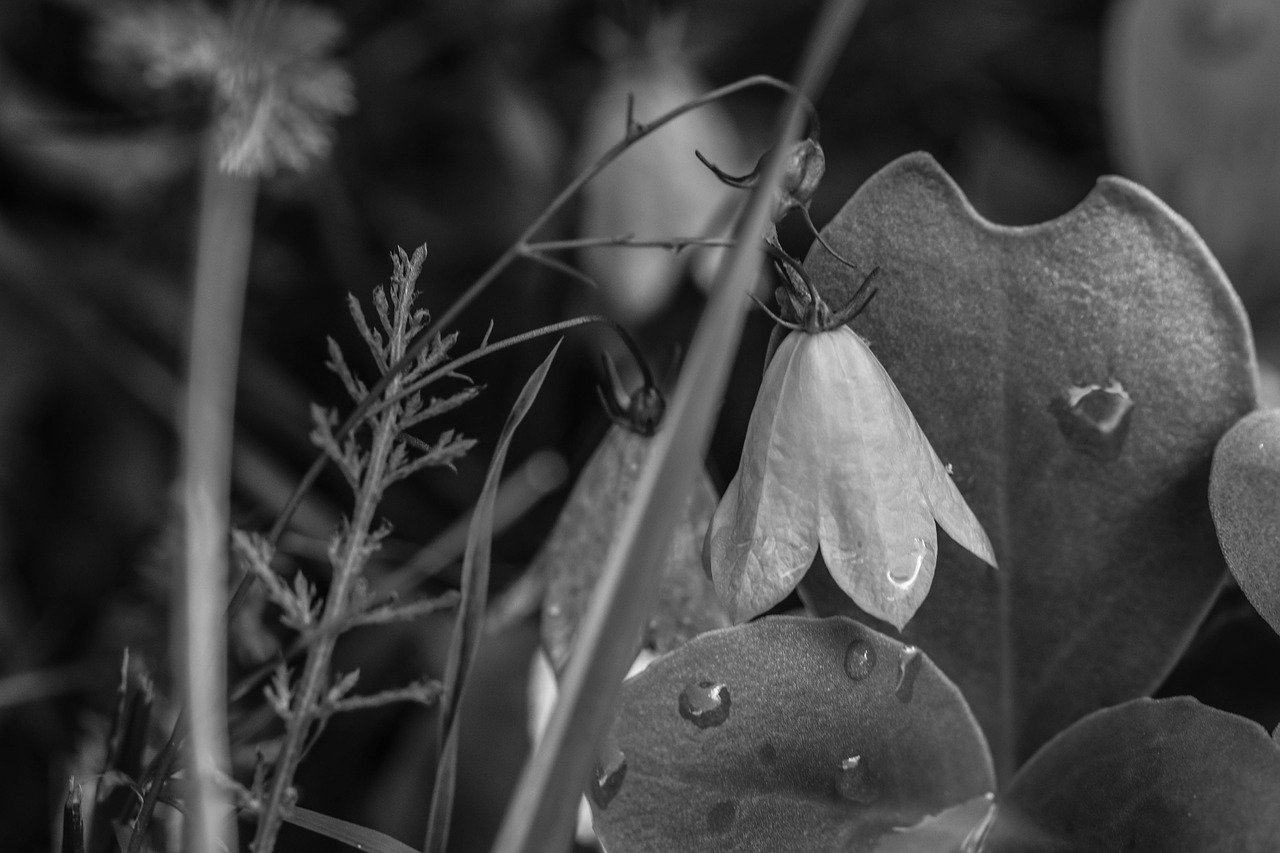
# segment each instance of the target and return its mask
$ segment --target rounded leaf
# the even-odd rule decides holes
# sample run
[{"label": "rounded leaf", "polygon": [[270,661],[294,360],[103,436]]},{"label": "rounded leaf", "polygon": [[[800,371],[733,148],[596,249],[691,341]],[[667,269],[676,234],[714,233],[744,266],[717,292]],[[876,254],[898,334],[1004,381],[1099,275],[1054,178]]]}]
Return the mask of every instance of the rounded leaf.
[{"label": "rounded leaf", "polygon": [[701,635],[624,684],[618,711],[591,785],[596,830],[609,853],[636,851],[813,851],[862,849],[895,829],[916,826],[926,818],[993,790],[995,778],[983,736],[958,690],[923,653],[845,618],[768,617],[753,623]]},{"label": "rounded leaf", "polygon": [[1248,599],[1273,628],[1280,634],[1280,409],[1256,411],[1235,425],[1220,441],[1214,454],[1210,483],[1210,504],[1220,543],[1230,569]]},{"label": "rounded leaf", "polygon": [[1158,853],[1175,850],[1184,853],[1270,853],[1280,848],[1280,748],[1259,724],[1183,697],[1158,700],[1141,699],[1094,713],[1054,738],[1020,771],[1000,797],[995,824],[983,849],[988,853],[1089,853],[1106,850]]}]

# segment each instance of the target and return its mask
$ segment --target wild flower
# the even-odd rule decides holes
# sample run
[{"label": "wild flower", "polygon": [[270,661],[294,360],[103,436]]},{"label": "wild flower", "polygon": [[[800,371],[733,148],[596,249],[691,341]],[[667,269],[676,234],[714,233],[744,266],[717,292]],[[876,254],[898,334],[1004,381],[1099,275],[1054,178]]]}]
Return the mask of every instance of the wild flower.
[{"label": "wild flower", "polygon": [[795,588],[820,551],[840,588],[865,611],[901,629],[919,608],[931,586],[937,555],[936,522],[961,545],[994,567],[996,562],[990,541],[894,384],[864,341],[844,323],[852,312],[832,315],[815,292],[809,303],[805,328],[797,327],[780,344],[767,369],[752,412],[740,464],[713,517],[704,547],[704,558],[717,590],[738,623],[775,606]]}]

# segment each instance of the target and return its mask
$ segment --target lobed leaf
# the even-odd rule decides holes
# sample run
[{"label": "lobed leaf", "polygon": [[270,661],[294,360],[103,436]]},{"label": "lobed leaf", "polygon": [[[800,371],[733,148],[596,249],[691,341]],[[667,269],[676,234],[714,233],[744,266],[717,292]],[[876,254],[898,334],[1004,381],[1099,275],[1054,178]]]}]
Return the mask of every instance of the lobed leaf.
[{"label": "lobed leaf", "polygon": [[1222,439],[1215,450],[1211,473],[1209,499],[1218,538],[1230,569],[1248,599],[1273,628],[1280,634],[1280,409],[1256,411],[1239,422]]},{"label": "lobed leaf", "polygon": [[[989,737],[1003,773],[1031,755],[1044,741],[1093,710],[1151,692],[1165,676],[1205,613],[1225,574],[1205,498],[1212,448],[1227,429],[1255,406],[1256,377],[1251,337],[1238,300],[1212,256],[1191,228],[1149,192],[1124,179],[1105,177],[1077,208],[1056,220],[1030,227],[1000,227],[981,218],[931,156],[913,153],[890,164],[869,180],[822,232],[829,245],[864,268],[854,272],[815,246],[805,264],[828,303],[840,308],[872,267],[879,267],[877,299],[852,324],[876,352],[991,538],[1001,571],[988,570],[950,541],[942,543],[931,594],[903,634],[930,653],[962,689]],[[849,609],[812,570],[802,589],[810,605],[823,614]]]},{"label": "lobed leaf", "polygon": [[875,840],[994,790],[995,778],[985,739],[959,691],[923,653],[846,618],[767,617],[757,622],[704,634],[659,660],[623,686],[618,715],[607,737],[590,790],[598,836],[610,853],[637,851],[811,851],[868,849]]}]

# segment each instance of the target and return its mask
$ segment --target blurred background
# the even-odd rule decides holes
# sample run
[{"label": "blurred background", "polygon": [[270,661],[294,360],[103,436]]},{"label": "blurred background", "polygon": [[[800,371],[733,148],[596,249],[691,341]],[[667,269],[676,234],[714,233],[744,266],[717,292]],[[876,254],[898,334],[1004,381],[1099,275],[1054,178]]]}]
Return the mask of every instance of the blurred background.
[{"label": "blurred background", "polygon": [[[167,696],[167,598],[175,551],[173,483],[202,138],[214,105],[200,80],[158,83],[156,68],[106,35],[156,6],[176,21],[196,7],[183,3],[10,0],[0,5],[0,757],[0,820],[7,850],[49,849],[69,776],[98,772],[125,648]],[[326,336],[337,338],[366,379],[375,374],[345,311],[348,292],[363,300],[390,275],[389,252],[428,244],[420,303],[439,314],[499,255],[582,166],[623,135],[629,91],[640,121],[708,89],[754,73],[791,77],[817,4],[751,0],[479,0],[473,3],[334,0],[310,5],[342,25],[330,55],[354,81],[354,109],[329,124],[333,148],[302,171],[281,169],[260,182],[237,400],[234,523],[265,530],[313,456],[308,405],[347,406],[342,386],[326,369]],[[988,219],[1007,224],[1037,223],[1073,208],[1104,173],[1142,181],[1200,229],[1246,302],[1264,363],[1280,364],[1280,4],[1273,0],[872,0],[818,105],[828,172],[811,208],[821,227],[868,176],[901,153],[931,151]],[[539,235],[540,240],[629,233],[657,237],[718,233],[735,197],[694,160],[695,147],[728,172],[748,172],[760,155],[779,97],[757,87],[675,123],[631,151]],[[457,353],[476,347],[492,321],[495,339],[584,312],[607,311],[634,330],[660,377],[672,378],[703,302],[710,257],[612,249],[567,256],[599,282],[600,291],[546,267],[519,262],[462,316]],[[495,542],[494,593],[507,590],[536,552],[573,480],[609,424],[596,400],[600,349],[618,350],[606,334],[573,332],[509,456],[520,510]],[[302,804],[418,842],[425,824],[432,763],[429,713],[396,707],[335,719],[301,769]],[[532,614],[489,638],[464,721],[454,850],[486,850],[527,749],[525,679],[538,630]],[[506,351],[471,367],[482,395],[439,423],[480,441],[454,473],[434,470],[392,489],[382,509],[394,528],[381,559],[396,566],[467,517],[510,403],[551,340]],[[1235,589],[1228,589],[1167,687],[1275,726],[1280,708],[1262,684],[1280,684],[1280,642]],[[362,690],[399,685],[440,667],[449,624],[445,617],[425,624],[358,631],[339,648],[339,669],[362,668]],[[771,323],[757,312],[750,319],[707,467],[721,487],[735,470]],[[350,500],[341,478],[329,471],[307,498],[283,547],[288,561],[322,583],[326,537]],[[279,849],[343,849],[287,827]],[[457,583],[447,538],[434,559],[445,566],[427,589]],[[801,258],[811,237],[790,220],[781,241]],[[1274,371],[1264,367],[1264,396],[1280,404]]]}]

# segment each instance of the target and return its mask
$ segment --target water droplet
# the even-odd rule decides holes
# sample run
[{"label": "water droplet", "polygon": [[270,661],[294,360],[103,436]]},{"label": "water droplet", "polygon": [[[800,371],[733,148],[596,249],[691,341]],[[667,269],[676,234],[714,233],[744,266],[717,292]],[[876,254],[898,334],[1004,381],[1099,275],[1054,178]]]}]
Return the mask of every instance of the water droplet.
[{"label": "water droplet", "polygon": [[841,760],[836,779],[836,786],[841,798],[864,805],[874,802],[879,796],[879,790],[870,778],[866,766],[859,754]]},{"label": "water droplet", "polygon": [[900,563],[896,562],[889,568],[888,580],[900,589],[907,589],[914,585],[922,570],[927,566],[931,567],[936,564],[936,546],[926,540],[916,537],[913,541],[913,549],[910,556],[906,561]]},{"label": "water droplet", "polygon": [[923,658],[919,649],[913,646],[905,646],[899,659],[899,677],[895,692],[897,699],[904,703],[910,702],[913,696],[914,685],[923,664]]},{"label": "water droplet", "polygon": [[610,733],[606,738],[598,755],[594,773],[590,786],[590,794],[592,799],[599,808],[606,809],[619,791],[627,771],[627,764],[625,756],[615,737]]},{"label": "water droplet", "polygon": [[862,639],[851,642],[846,652],[844,663],[846,673],[853,681],[861,681],[870,676],[876,664],[877,654],[874,646]]},{"label": "water droplet", "polygon": [[727,685],[707,680],[687,683],[679,695],[678,706],[680,715],[701,729],[719,726],[730,717],[731,699]]},{"label": "water droplet", "polygon": [[757,757],[762,764],[769,766],[776,764],[778,758],[776,749],[769,741],[761,745],[757,751]]},{"label": "water droplet", "polygon": [[1117,458],[1122,450],[1135,404],[1130,396],[1119,382],[1112,380],[1105,388],[1099,385],[1071,386],[1050,401],[1049,410],[1055,416],[1061,433],[1073,449],[1105,461]]},{"label": "water droplet", "polygon": [[737,808],[736,802],[732,800],[726,800],[718,803],[710,809],[707,815],[708,828],[714,833],[723,833],[729,830],[735,821]]}]

